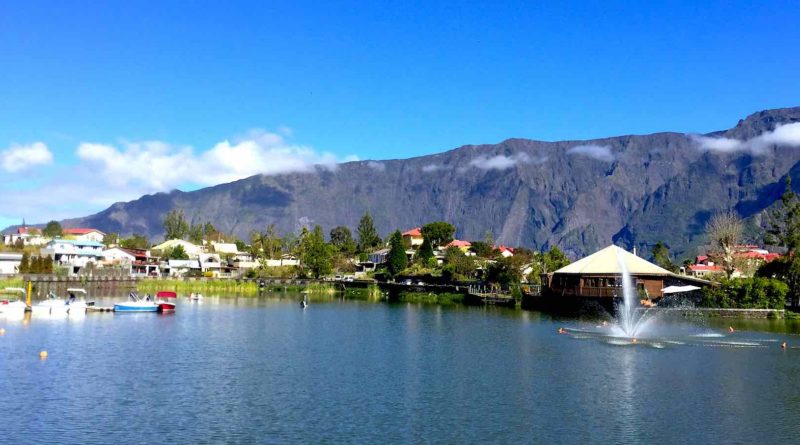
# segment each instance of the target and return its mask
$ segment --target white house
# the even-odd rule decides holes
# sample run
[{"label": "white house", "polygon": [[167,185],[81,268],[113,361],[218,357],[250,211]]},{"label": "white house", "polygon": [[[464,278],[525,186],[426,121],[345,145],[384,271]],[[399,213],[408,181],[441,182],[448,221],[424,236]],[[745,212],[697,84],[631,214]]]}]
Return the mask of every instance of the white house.
[{"label": "white house", "polygon": [[0,275],[13,275],[18,273],[20,262],[21,264],[22,254],[20,253],[0,253]]},{"label": "white house", "polygon": [[45,245],[40,251],[41,256],[50,256],[56,265],[70,267],[70,274],[78,274],[80,270],[90,263],[98,264],[103,258],[103,244],[92,241],[69,240],[61,239],[54,239]]},{"label": "white house", "polygon": [[194,270],[200,271],[200,264],[198,260],[171,260],[173,259],[167,261],[167,266],[162,269],[171,276],[176,277],[181,277]]},{"label": "white house", "polygon": [[161,252],[162,254],[173,249],[179,245],[183,247],[184,250],[191,259],[197,259],[204,250],[202,246],[199,246],[187,241],[179,239],[171,239],[151,248],[152,250]]},{"label": "white house", "polygon": [[125,249],[117,247],[107,249],[102,252],[103,260],[104,263],[111,265],[117,264],[132,263],[135,261],[136,257],[133,253]]},{"label": "white house", "polygon": [[14,246],[20,239],[24,245],[33,246],[40,246],[46,244],[50,239],[43,237],[41,229],[23,226],[18,228],[15,233],[5,234],[4,237],[4,244]]},{"label": "white house", "polygon": [[64,228],[63,231],[63,235],[79,241],[91,241],[99,243],[102,243],[106,234],[99,230],[91,228]]},{"label": "white house", "polygon": [[204,253],[199,255],[199,259],[201,271],[205,274],[210,272],[214,277],[219,276],[220,271],[222,266],[219,254],[208,254]]}]

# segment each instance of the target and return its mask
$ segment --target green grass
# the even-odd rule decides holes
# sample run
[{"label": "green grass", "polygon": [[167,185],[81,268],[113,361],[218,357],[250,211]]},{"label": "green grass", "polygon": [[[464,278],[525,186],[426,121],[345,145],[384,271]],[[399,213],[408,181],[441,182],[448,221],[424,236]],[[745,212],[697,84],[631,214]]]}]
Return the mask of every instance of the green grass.
[{"label": "green grass", "polygon": [[241,281],[226,279],[183,280],[173,279],[149,279],[137,282],[137,290],[141,292],[154,293],[158,291],[173,291],[180,294],[199,293],[204,293],[212,295],[226,295],[255,296],[262,292],[301,292],[306,291],[311,294],[332,294],[336,292],[334,285],[323,283],[312,283],[306,286],[300,285],[269,285],[260,289],[256,281]]},{"label": "green grass", "polygon": [[8,278],[4,278],[0,279],[0,290],[8,287],[17,287],[24,288],[25,286],[21,277],[12,277]]}]

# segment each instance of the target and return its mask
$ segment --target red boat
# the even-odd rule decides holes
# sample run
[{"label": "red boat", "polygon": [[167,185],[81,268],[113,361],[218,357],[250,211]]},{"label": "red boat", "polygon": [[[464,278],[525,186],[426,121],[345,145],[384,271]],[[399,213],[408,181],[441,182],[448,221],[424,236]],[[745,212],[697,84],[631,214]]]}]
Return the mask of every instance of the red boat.
[{"label": "red boat", "polygon": [[156,295],[156,299],[155,304],[157,303],[159,312],[174,312],[176,307],[175,301],[177,298],[176,292],[166,291],[159,291]]}]

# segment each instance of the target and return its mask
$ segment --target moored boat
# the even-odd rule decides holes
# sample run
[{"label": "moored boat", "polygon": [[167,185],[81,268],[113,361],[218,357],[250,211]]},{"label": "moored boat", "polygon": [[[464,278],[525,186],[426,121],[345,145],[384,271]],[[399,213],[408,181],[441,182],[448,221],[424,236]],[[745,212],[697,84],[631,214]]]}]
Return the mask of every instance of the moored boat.
[{"label": "moored boat", "polygon": [[94,306],[94,301],[87,301],[87,291],[82,288],[68,288],[67,291],[69,295],[67,303],[69,314],[76,315],[85,314],[89,306]]},{"label": "moored boat", "polygon": [[158,312],[174,312],[176,307],[175,300],[177,297],[177,293],[169,291],[159,291],[156,295],[156,300],[155,304],[158,304]]},{"label": "moored boat", "polygon": [[48,299],[31,306],[32,313],[37,314],[46,314],[67,315],[69,311],[68,301],[60,299],[54,292],[48,292]]},{"label": "moored boat", "polygon": [[26,310],[28,306],[22,299],[25,295],[25,290],[21,288],[5,288],[3,291],[4,294],[11,294],[20,295],[20,298],[0,297],[0,314],[22,314]]},{"label": "moored boat", "polygon": [[130,292],[128,301],[120,303],[114,304],[114,312],[154,312],[158,311],[158,305],[151,301],[150,296],[146,295],[144,298],[140,298],[135,292]]}]

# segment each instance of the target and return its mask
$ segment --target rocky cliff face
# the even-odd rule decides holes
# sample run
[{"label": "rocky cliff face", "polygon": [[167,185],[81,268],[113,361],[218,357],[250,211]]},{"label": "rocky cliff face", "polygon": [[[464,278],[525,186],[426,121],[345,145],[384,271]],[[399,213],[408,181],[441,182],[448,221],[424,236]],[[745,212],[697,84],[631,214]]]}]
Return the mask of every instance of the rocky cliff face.
[{"label": "rocky cliff face", "polygon": [[283,231],[296,231],[303,225],[320,224],[326,231],[337,225],[355,227],[360,217],[369,210],[382,234],[436,220],[447,220],[458,226],[458,238],[482,240],[488,230],[502,243],[540,248],[556,244],[576,257],[613,242],[645,249],[661,239],[679,254],[702,242],[705,223],[715,211],[732,208],[757,223],[763,211],[779,198],[786,174],[800,174],[800,143],[792,144],[792,136],[773,131],[782,125],[800,122],[800,107],[759,112],[740,121],[734,128],[702,136],[673,133],[615,137],[588,141],[545,142],[513,138],[494,145],[464,146],[441,154],[401,160],[364,161],[342,164],[334,171],[321,168],[314,172],[252,177],[191,192],[177,191],[148,195],[131,202],[118,203],[95,215],[64,221],[64,226],[89,226],[125,234],[141,233],[157,240],[162,234],[161,219],[173,208],[182,208],[190,220],[210,222],[243,238],[273,222]]}]

